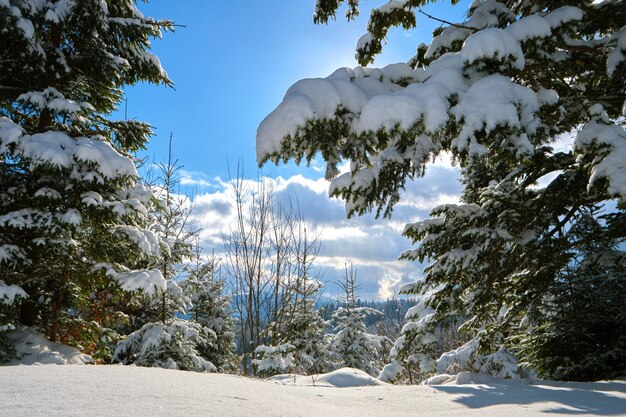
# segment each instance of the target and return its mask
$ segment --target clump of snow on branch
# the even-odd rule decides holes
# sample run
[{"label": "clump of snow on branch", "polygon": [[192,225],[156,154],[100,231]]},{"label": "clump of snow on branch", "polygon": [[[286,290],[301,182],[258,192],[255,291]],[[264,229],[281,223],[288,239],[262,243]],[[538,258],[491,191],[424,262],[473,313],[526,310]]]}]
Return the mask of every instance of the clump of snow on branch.
[{"label": "clump of snow on branch", "polygon": [[295,364],[295,360],[293,354],[294,346],[288,343],[284,343],[276,346],[269,346],[261,345],[256,348],[254,352],[257,358],[252,360],[252,363],[257,367],[257,371],[262,375],[273,375],[288,372],[294,368]]},{"label": "clump of snow on branch", "polygon": [[82,353],[76,349],[62,344],[49,341],[41,334],[31,328],[23,327],[9,333],[8,338],[11,342],[12,346],[15,351],[15,358],[6,364],[9,365],[44,365],[48,364],[63,365],[81,365],[93,363],[94,359],[90,356]]},{"label": "clump of snow on branch", "polygon": [[504,69],[509,66],[518,70],[522,70],[525,64],[524,55],[519,43],[510,33],[505,30],[496,28],[492,28],[479,31],[469,36],[465,41],[459,55],[464,66],[477,66],[478,61],[487,60],[496,60],[501,61]]},{"label": "clump of snow on branch", "polygon": [[9,285],[5,284],[1,279],[0,281],[0,303],[11,304],[15,302],[19,298],[27,298],[26,292],[20,287],[16,285]]},{"label": "clump of snow on branch", "polygon": [[110,276],[116,280],[125,291],[142,291],[148,295],[152,295],[156,294],[160,291],[165,291],[168,287],[168,283],[164,278],[161,271],[157,269],[124,271],[118,272],[112,266],[105,264],[99,264],[94,266],[94,269],[102,269]]},{"label": "clump of snow on branch", "polygon": [[608,182],[608,192],[612,195],[626,197],[626,158],[626,132],[624,128],[610,122],[603,113],[602,107],[598,105],[589,110],[598,117],[585,125],[577,134],[574,143],[574,152],[578,154],[579,160],[583,161],[585,151],[594,147],[602,148],[604,156],[593,161],[591,168],[591,174],[588,187],[592,187],[601,177]]},{"label": "clump of snow on branch", "polygon": [[69,168],[77,163],[82,163],[90,166],[90,170],[82,174],[83,178],[88,181],[103,182],[103,178],[112,179],[123,177],[138,177],[134,163],[131,159],[118,153],[108,142],[97,136],[89,137],[72,138],[62,131],[50,131],[29,135],[24,132],[21,127],[5,117],[0,117],[0,153],[6,153],[9,147],[15,148],[15,153],[29,159],[33,168],[43,164],[55,166],[59,168]]}]

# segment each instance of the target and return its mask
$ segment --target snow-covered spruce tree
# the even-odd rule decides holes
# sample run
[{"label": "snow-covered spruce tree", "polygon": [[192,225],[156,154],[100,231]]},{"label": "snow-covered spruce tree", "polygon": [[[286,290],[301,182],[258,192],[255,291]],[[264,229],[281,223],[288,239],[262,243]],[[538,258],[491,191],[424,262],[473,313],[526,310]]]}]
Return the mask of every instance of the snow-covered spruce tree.
[{"label": "snow-covered spruce tree", "polygon": [[138,330],[132,333],[116,346],[113,357],[113,363],[134,364],[139,366],[156,367],[202,372],[215,372],[216,368],[211,362],[204,358],[200,352],[211,348],[216,338],[214,332],[200,324],[179,319],[172,319],[164,323],[148,323]]},{"label": "snow-covered spruce tree", "polygon": [[139,267],[138,261],[146,257],[157,257],[161,251],[158,237],[148,229],[148,210],[154,199],[151,191],[139,183],[132,153],[144,148],[151,133],[150,125],[136,121],[114,121],[107,117],[117,106],[122,97],[124,86],[142,82],[171,85],[156,56],[149,52],[150,39],[173,27],[170,21],[145,18],[130,0],[39,1],[3,0],[0,4],[0,195],[0,281],[21,287],[29,297],[19,304],[19,321],[25,325],[41,327],[52,341],[58,339],[68,321],[91,309],[92,295],[103,293],[106,300],[123,289],[151,292],[166,285],[160,271]]},{"label": "snow-covered spruce tree", "polygon": [[219,260],[213,257],[208,259],[202,257],[198,250],[193,260],[185,269],[185,280],[180,283],[186,295],[190,298],[190,306],[187,310],[189,320],[213,331],[216,337],[215,342],[210,345],[204,345],[198,349],[203,357],[210,361],[221,372],[231,372],[237,369],[237,358],[235,354],[234,329],[232,314],[231,297],[225,294],[225,279],[219,276]]},{"label": "snow-covered spruce tree", "polygon": [[294,346],[288,343],[284,343],[274,346],[259,345],[254,351],[255,357],[252,362],[256,369],[257,374],[262,377],[269,377],[274,375],[288,373],[295,369],[295,360],[293,354]]},{"label": "snow-covered spruce tree", "polygon": [[287,338],[294,347],[295,369],[296,373],[307,375],[324,373],[330,371],[333,366],[327,338],[325,333],[326,323],[317,310],[315,306],[317,293],[321,287],[320,283],[314,280],[309,280],[313,282],[306,282],[308,295],[302,294],[302,299],[298,300],[288,314],[287,321],[288,325],[285,333],[292,336]]},{"label": "snow-covered spruce tree", "polygon": [[[315,307],[316,300],[322,287],[322,283],[307,276],[294,278],[293,282],[289,284],[294,286],[288,293],[290,297],[281,310],[276,321],[269,324],[268,331],[270,335],[271,345],[257,351],[267,358],[270,353],[284,353],[290,355],[293,359],[289,361],[295,373],[305,375],[317,374],[330,371],[333,367],[332,359],[325,332],[326,323]],[[290,349],[279,348],[284,345]]]},{"label": "snow-covered spruce tree", "polygon": [[[456,349],[464,339],[458,335],[456,329],[463,318],[453,314],[434,323],[435,312],[433,308],[429,306],[432,297],[431,293],[418,294],[416,305],[407,310],[405,317],[407,323],[401,328],[401,334],[396,340],[389,354],[390,361],[386,364],[379,376],[384,381],[404,382],[412,384],[425,379],[438,364],[435,358],[448,351]],[[468,367],[456,366],[462,361],[448,360],[445,367],[440,373],[454,373],[464,370],[469,371]],[[414,284],[409,284],[402,287],[401,291],[405,293],[413,293]],[[467,352],[466,348],[462,352]],[[468,360],[470,355],[466,355]],[[409,341],[407,346],[407,337]]]},{"label": "snow-covered spruce tree", "polygon": [[[418,45],[416,55],[407,62],[381,68],[341,68],[327,78],[303,80],[291,86],[279,107],[261,123],[257,133],[257,161],[310,160],[319,152],[327,162],[327,177],[332,180],[330,193],[345,200],[350,214],[375,211],[389,216],[407,180],[424,174],[430,159],[447,151],[462,169],[463,187],[461,204],[440,206],[432,211],[433,218],[408,226],[403,234],[422,245],[403,254],[404,259],[431,260],[422,283],[411,292],[428,295],[432,316],[418,326],[408,326],[396,346],[396,371],[423,340],[423,336],[452,317],[464,317],[460,328],[479,341],[483,353],[497,352],[515,338],[545,323],[546,315],[541,313],[562,285],[563,276],[583,254],[576,238],[567,234],[576,218],[593,204],[606,207],[611,216],[598,231],[592,240],[606,242],[618,256],[603,256],[605,273],[595,278],[608,282],[620,282],[620,245],[625,239],[624,204],[626,193],[626,134],[622,124],[626,94],[626,11],[621,2],[583,0],[566,2],[481,0],[472,2],[464,23],[447,23],[435,31],[431,45]],[[415,27],[415,13],[427,0],[391,1],[372,11],[368,31],[358,42],[357,59],[361,65],[370,64],[380,49],[388,31],[392,26]],[[535,347],[518,352],[524,362],[544,375],[560,375],[546,369],[540,358],[549,356],[550,332],[536,332],[531,342]],[[342,1],[317,2],[315,20],[322,23],[333,17]],[[338,177],[337,164],[349,159],[351,171]],[[358,12],[358,1],[349,1],[349,18]],[[623,290],[616,286],[611,300],[620,300]],[[564,149],[560,141],[570,138],[573,143]],[[551,350],[552,359],[565,353]],[[598,317],[586,316],[591,326]],[[623,359],[613,366],[624,369]]]},{"label": "snow-covered spruce tree", "polygon": [[[150,228],[159,239],[161,246],[160,256],[142,260],[150,268],[158,268],[166,282],[166,286],[151,294],[130,294],[131,299],[129,315],[131,327],[135,331],[118,343],[112,358],[114,362],[131,363],[142,366],[162,367],[207,372],[218,370],[232,370],[234,361],[232,323],[228,311],[229,299],[222,295],[224,283],[214,277],[216,262],[203,260],[198,245],[194,251],[193,241],[198,232],[189,221],[192,208],[185,197],[178,192],[180,164],[172,158],[171,140],[167,163],[157,164],[157,178],[151,185],[157,202],[150,214],[152,221]],[[190,315],[189,320],[180,319],[182,315]]]},{"label": "snow-covered spruce tree", "polygon": [[185,262],[197,257],[197,250],[194,254],[193,243],[200,231],[189,221],[193,208],[188,198],[179,192],[181,166],[177,160],[173,159],[172,150],[172,136],[170,135],[169,149],[167,162],[157,163],[157,175],[156,183],[152,185],[155,195],[160,203],[159,209],[154,212],[155,223],[154,227],[157,233],[166,246],[166,250],[162,254],[154,266],[158,268],[168,283],[167,291],[161,291],[157,296],[160,306],[160,321],[165,322],[172,314],[183,312],[189,301],[174,281],[183,271]]},{"label": "snow-covered spruce tree", "polygon": [[[180,171],[183,167],[172,155],[172,137],[171,134],[167,160],[152,165],[142,180],[153,192],[156,201],[150,208],[148,229],[157,237],[160,248],[159,256],[146,257],[139,262],[149,269],[158,269],[166,282],[166,287],[158,289],[152,293],[127,293],[125,312],[129,318],[131,331],[136,330],[148,323],[159,322],[163,323],[179,314],[184,314],[191,301],[178,284],[187,263],[196,257],[193,243],[199,231],[190,220],[193,206],[187,197],[180,192]],[[144,240],[141,244],[149,244]]]},{"label": "snow-covered spruce tree", "polygon": [[336,361],[336,365],[359,369],[373,375],[378,374],[380,364],[376,364],[375,360],[381,347],[379,336],[368,333],[364,320],[369,315],[383,315],[380,311],[372,308],[356,306],[357,296],[356,272],[351,265],[349,269],[346,264],[344,279],[339,284],[344,292],[343,307],[338,308],[333,314],[332,319],[336,324],[334,329],[335,333],[332,337],[332,351]]},{"label": "snow-covered spruce tree", "polygon": [[522,355],[540,373],[553,379],[588,380],[617,377],[626,374],[626,308],[626,255],[618,249],[606,230],[613,216],[598,215],[599,208],[591,207],[588,211],[579,213],[568,233],[575,255],[569,266],[563,270],[556,284],[551,287],[541,308],[532,313],[545,316],[540,318],[530,316],[528,332],[518,336],[516,340],[521,347]]}]

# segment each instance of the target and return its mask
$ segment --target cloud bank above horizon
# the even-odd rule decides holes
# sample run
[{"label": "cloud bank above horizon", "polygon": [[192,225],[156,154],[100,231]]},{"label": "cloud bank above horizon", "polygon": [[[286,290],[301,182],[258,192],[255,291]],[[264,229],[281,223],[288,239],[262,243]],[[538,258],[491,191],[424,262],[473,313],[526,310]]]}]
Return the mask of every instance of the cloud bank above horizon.
[{"label": "cloud bank above horizon", "polygon": [[[451,165],[449,160],[443,158],[430,165],[424,177],[408,182],[400,202],[396,206],[390,219],[377,218],[372,214],[347,218],[343,201],[328,196],[329,182],[323,178],[307,178],[300,173],[289,177],[246,179],[246,185],[254,190],[260,181],[265,181],[273,190],[276,201],[286,207],[293,206],[297,208],[308,229],[318,231],[321,247],[315,263],[317,277],[326,283],[325,295],[333,297],[339,292],[336,282],[343,276],[345,264],[352,264],[357,271],[360,298],[370,300],[391,298],[401,285],[418,280],[422,275],[423,266],[416,262],[397,260],[400,253],[411,247],[411,242],[401,235],[405,224],[415,222],[428,217],[430,210],[441,204],[458,202],[461,188],[459,170]],[[191,195],[190,200],[194,207],[192,217],[193,224],[202,229],[200,233],[200,244],[206,254],[213,253],[218,257],[224,257],[223,237],[236,223],[236,212],[231,181],[216,177],[211,178],[202,173],[183,171],[181,175],[181,186],[196,190]],[[306,175],[315,174],[318,170],[309,168]]]}]

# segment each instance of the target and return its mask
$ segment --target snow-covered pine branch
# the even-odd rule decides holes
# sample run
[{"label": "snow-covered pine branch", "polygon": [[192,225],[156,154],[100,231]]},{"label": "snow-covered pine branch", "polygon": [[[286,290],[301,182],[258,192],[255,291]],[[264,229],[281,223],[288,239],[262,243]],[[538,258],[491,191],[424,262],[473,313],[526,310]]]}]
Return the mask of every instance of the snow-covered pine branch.
[{"label": "snow-covered pine branch", "polygon": [[[570,231],[590,213],[599,225],[593,238],[588,235],[583,240],[604,244],[605,251],[619,250],[625,236],[623,228],[626,175],[624,118],[626,105],[625,14],[620,1],[588,1],[575,2],[478,0],[471,3],[466,20],[436,29],[430,45],[417,45],[417,54],[405,62],[378,68],[341,68],[326,78],[304,79],[291,86],[280,104],[260,125],[257,132],[257,162],[308,161],[320,154],[327,163],[326,178],[331,179],[330,194],[344,198],[349,216],[375,210],[378,214],[391,215],[394,204],[400,200],[407,180],[422,176],[433,158],[445,152],[462,168],[462,204],[434,208],[431,218],[405,228],[405,235],[420,246],[403,253],[403,258],[433,262],[425,269],[425,279],[408,292],[426,297],[434,315],[426,324],[420,314],[414,316],[395,347],[398,360],[434,365],[437,358],[422,337],[443,326],[457,326],[480,342],[481,353],[499,352],[503,344],[522,342],[526,348],[519,351],[525,366],[538,366],[543,375],[564,378],[598,378],[597,368],[607,370],[626,359],[626,347],[617,335],[624,328],[615,317],[585,315],[587,328],[603,319],[605,345],[579,344],[581,357],[598,354],[603,363],[574,368],[558,353],[560,344],[572,339],[575,326],[559,320],[572,320],[581,301],[571,302],[561,284],[574,279],[580,270],[571,265],[595,250]],[[357,58],[362,65],[370,64],[381,49],[389,27],[414,28],[416,10],[428,3],[423,0],[386,1],[372,10],[367,34],[358,41]],[[581,299],[583,288],[593,297],[606,298],[605,284],[619,282],[625,269],[614,257],[613,263],[579,281],[570,295]],[[318,1],[315,20],[323,22],[334,16],[342,1]],[[612,305],[625,298],[626,290],[618,285],[610,297]],[[338,176],[338,164],[349,160],[351,171]],[[348,15],[354,15],[358,1],[348,4]],[[569,138],[572,145],[563,150],[558,144]],[[560,332],[558,339],[548,339],[554,328]],[[414,342],[423,347],[414,351],[406,345]],[[620,352],[608,360],[605,352]],[[557,355],[549,363],[542,355]],[[400,362],[395,362],[393,372],[400,372]],[[423,353],[431,356],[416,360]]]}]

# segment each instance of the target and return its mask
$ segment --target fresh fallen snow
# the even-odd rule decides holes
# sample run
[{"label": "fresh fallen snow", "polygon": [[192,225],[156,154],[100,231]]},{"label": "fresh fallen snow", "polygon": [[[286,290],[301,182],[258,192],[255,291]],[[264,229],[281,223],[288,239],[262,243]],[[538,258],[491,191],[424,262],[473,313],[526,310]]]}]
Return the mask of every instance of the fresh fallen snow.
[{"label": "fresh fallen snow", "polygon": [[120,415],[157,417],[178,415],[231,417],[238,416],[413,416],[443,417],[502,416],[512,417],[531,416],[624,416],[626,409],[626,381],[591,383],[553,383],[542,385],[524,385],[519,382],[500,380],[478,385],[402,386],[387,385],[367,387],[337,388],[325,386],[293,386],[223,374],[210,374],[128,366],[45,366],[0,367],[0,416],[103,416]]},{"label": "fresh fallen snow", "polygon": [[525,63],[524,54],[519,44],[513,35],[503,29],[493,28],[489,28],[477,32],[469,36],[465,41],[461,50],[460,56],[463,63],[470,65],[475,62],[485,59],[497,59],[502,60],[510,57],[513,61],[512,63],[513,67],[523,71]]},{"label": "fresh fallen snow", "polygon": [[[26,292],[20,287],[16,285],[8,285],[4,283],[4,281],[0,280],[0,303],[10,304],[14,302],[16,298],[21,297],[27,298]],[[11,249],[10,245],[0,245],[0,260],[5,259],[5,252],[9,252]]]},{"label": "fresh fallen snow", "polygon": [[[82,365],[93,362],[93,358],[71,347],[57,343],[51,342],[35,331],[29,328],[21,328],[9,333],[8,337],[12,342],[19,358],[8,364],[11,365],[41,365],[45,364],[58,365]],[[0,416],[3,412],[0,408]],[[0,405],[3,403],[0,398]]]},{"label": "fresh fallen snow", "polygon": [[319,374],[307,376],[291,374],[276,375],[266,380],[271,381],[284,385],[307,386],[317,386],[342,388],[372,386],[387,385],[387,384],[371,376],[365,372],[357,369],[345,367],[326,374]]}]

